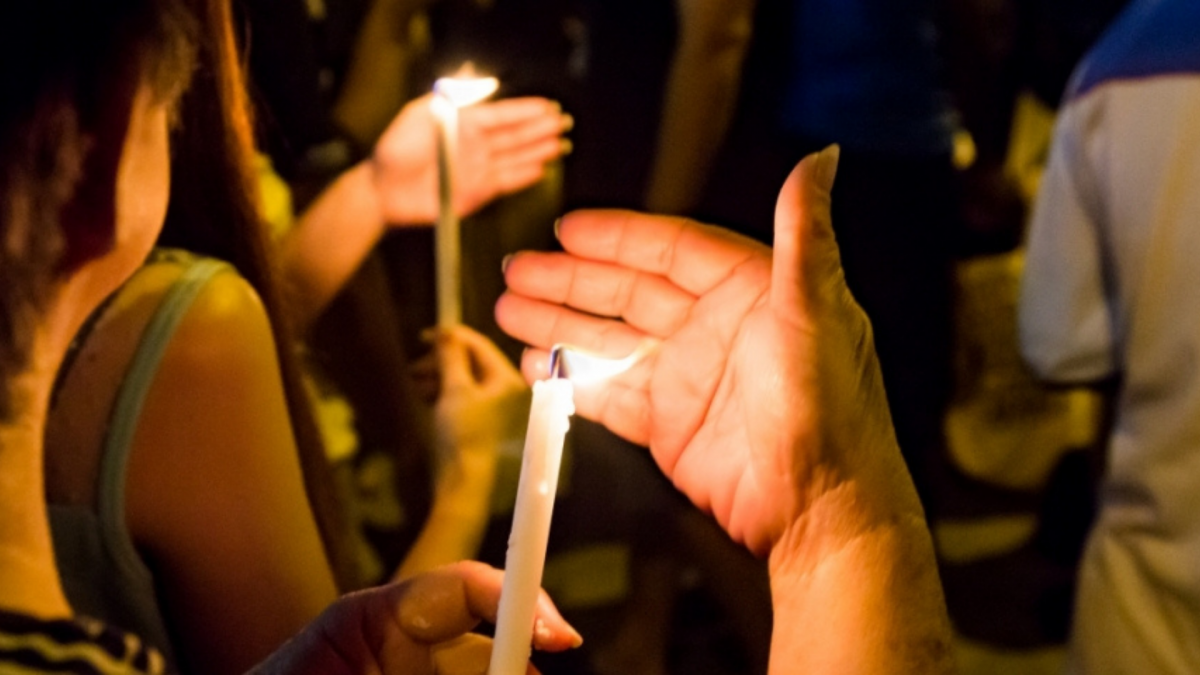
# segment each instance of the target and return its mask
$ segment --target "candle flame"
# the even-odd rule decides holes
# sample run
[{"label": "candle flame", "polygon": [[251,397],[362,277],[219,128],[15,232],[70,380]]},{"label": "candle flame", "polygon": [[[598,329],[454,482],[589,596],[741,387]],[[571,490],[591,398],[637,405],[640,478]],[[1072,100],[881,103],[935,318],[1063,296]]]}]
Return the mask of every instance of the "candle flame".
[{"label": "candle flame", "polygon": [[500,85],[496,77],[483,77],[475,75],[474,68],[467,63],[454,76],[439,78],[434,85],[434,92],[456,108],[463,108],[482,101],[495,93]]},{"label": "candle flame", "polygon": [[606,358],[569,345],[555,345],[550,352],[550,377],[566,378],[577,384],[593,384],[625,372],[653,350],[657,343],[647,340],[638,346],[631,354],[619,359]]}]

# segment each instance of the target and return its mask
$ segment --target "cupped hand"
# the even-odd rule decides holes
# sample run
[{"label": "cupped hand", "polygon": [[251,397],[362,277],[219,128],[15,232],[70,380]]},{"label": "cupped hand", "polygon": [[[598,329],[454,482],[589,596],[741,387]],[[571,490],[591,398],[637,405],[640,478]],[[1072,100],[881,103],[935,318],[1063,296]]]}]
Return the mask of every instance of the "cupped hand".
[{"label": "cupped hand", "polygon": [[[572,121],[555,102],[542,98],[528,97],[476,104],[459,110],[459,138],[455,169],[455,209],[460,216],[472,213],[496,198],[525,189],[540,180],[546,173],[547,165],[562,156],[571,147],[562,135],[571,128]],[[387,128],[376,144],[371,161],[374,180],[384,218],[390,223],[400,226],[430,224],[438,217],[437,133],[428,95],[407,104]]]},{"label": "cupped hand", "polygon": [[[503,573],[481,563],[462,562],[420,575],[405,581],[344,596],[253,671],[257,675],[370,675],[478,675],[486,673],[490,656],[490,639],[470,633],[482,620],[495,622]],[[582,644],[579,635],[562,617],[543,591],[536,606],[537,627],[533,635],[534,647],[544,651],[562,651]]]},{"label": "cupped hand", "polygon": [[896,446],[868,320],[845,286],[830,217],[830,193],[839,155],[835,147],[798,164],[777,200],[775,251],[727,231],[682,219],[610,211],[578,212],[563,218],[558,235],[566,253],[520,253],[506,267],[507,292],[497,304],[496,317],[503,330],[531,345],[522,366],[528,380],[546,377],[546,348],[561,342],[620,357],[651,340],[659,344],[651,354],[625,373],[599,386],[576,386],[577,412],[650,449],[659,466],[696,505],[712,513],[733,538],[763,556],[804,516],[815,501],[853,484],[853,498],[869,517],[897,508],[920,511]]}]

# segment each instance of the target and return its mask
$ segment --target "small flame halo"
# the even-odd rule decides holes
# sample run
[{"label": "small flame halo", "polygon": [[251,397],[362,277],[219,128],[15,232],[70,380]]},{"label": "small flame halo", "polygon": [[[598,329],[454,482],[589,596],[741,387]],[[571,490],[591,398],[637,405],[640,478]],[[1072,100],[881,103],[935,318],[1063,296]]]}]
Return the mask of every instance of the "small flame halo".
[{"label": "small flame halo", "polygon": [[649,342],[644,342],[626,357],[616,359],[603,357],[582,349],[567,344],[557,344],[551,349],[549,369],[551,378],[565,378],[576,384],[585,385],[597,383],[625,372],[648,354],[655,346]]},{"label": "small flame halo", "polygon": [[481,102],[494,94],[499,89],[499,80],[494,77],[484,77],[461,75],[439,78],[435,83],[433,89],[436,95],[456,108],[462,108]]}]

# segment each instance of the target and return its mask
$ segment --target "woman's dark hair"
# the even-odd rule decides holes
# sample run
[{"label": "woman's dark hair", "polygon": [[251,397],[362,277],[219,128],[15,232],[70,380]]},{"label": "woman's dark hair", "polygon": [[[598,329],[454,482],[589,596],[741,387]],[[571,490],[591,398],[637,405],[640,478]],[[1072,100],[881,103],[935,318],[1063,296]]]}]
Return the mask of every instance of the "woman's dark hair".
[{"label": "woman's dark hair", "polygon": [[357,586],[347,528],[313,412],[312,403],[300,375],[296,341],[286,313],[259,204],[251,117],[228,0],[187,0],[195,9],[203,32],[192,87],[184,94],[172,143],[172,193],[160,245],[176,247],[226,260],[256,289],[266,308],[275,338],[287,401],[308,497],[331,566],[342,589]]},{"label": "woman's dark hair", "polygon": [[0,421],[10,419],[22,402],[13,379],[29,367],[34,327],[57,275],[109,249],[114,243],[113,221],[82,222],[64,218],[64,210],[76,198],[81,178],[98,158],[97,134],[123,93],[131,95],[140,82],[149,83],[158,99],[166,101],[184,86],[191,69],[193,21],[180,0],[6,0],[0,22],[0,315]]}]

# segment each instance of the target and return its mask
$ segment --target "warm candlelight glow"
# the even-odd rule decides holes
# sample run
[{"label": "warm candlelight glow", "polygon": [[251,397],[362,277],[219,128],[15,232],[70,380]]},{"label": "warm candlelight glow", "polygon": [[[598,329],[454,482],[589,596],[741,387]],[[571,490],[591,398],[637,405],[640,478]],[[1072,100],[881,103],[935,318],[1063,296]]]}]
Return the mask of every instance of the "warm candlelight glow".
[{"label": "warm candlelight glow", "polygon": [[615,376],[631,368],[635,363],[649,354],[657,345],[657,341],[645,340],[630,355],[619,359],[606,358],[576,347],[558,344],[551,350],[550,361],[550,377],[564,377],[579,385],[594,384]]},{"label": "warm candlelight glow", "polygon": [[495,77],[476,77],[470,64],[466,64],[455,76],[438,79],[435,83],[430,108],[435,120],[438,134],[437,148],[439,215],[435,230],[435,251],[438,324],[442,326],[453,326],[462,322],[461,259],[460,223],[455,208],[455,178],[459,139],[458,134],[459,110],[482,101],[495,93],[500,85]]},{"label": "warm candlelight glow", "polygon": [[473,77],[457,76],[440,78],[434,83],[434,93],[441,99],[457,108],[463,108],[485,100],[498,90],[499,83],[496,77]]}]

